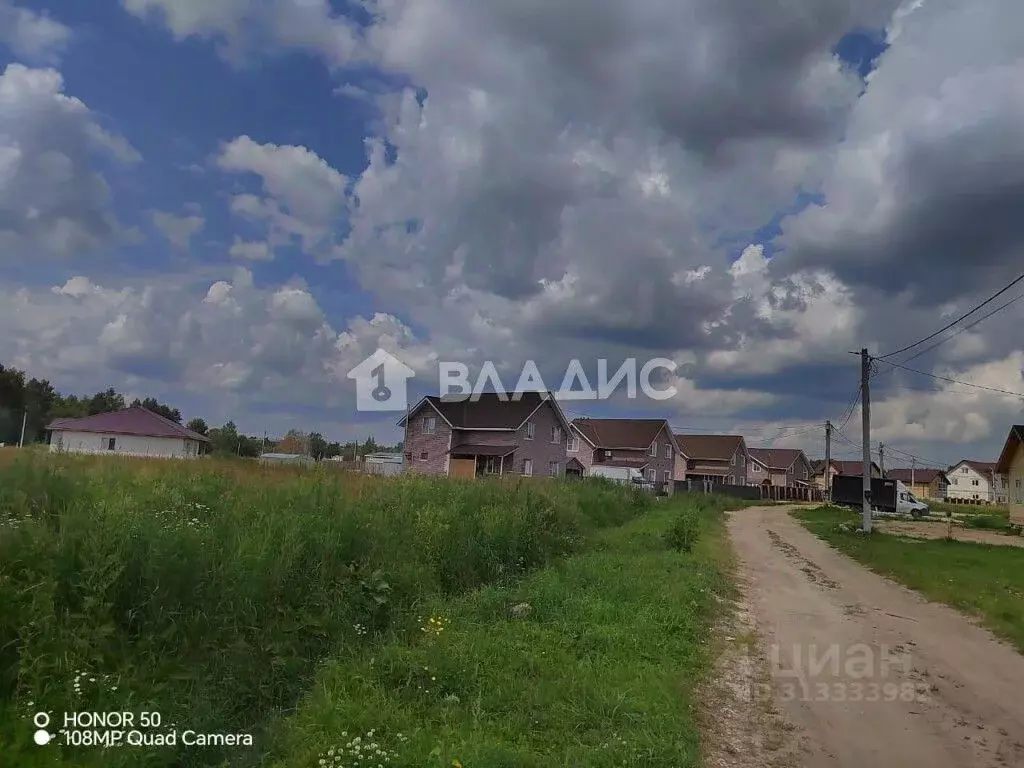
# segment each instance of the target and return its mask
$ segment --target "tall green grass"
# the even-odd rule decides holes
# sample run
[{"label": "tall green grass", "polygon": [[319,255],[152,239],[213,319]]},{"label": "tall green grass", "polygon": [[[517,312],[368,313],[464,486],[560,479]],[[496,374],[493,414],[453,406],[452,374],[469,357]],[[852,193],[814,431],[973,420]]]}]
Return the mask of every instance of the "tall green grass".
[{"label": "tall green grass", "polygon": [[[655,511],[625,525],[600,532],[594,546],[513,583],[486,586],[465,595],[431,602],[423,615],[439,617],[429,632],[389,638],[324,666],[294,717],[286,718],[270,743],[269,765],[275,768],[343,768],[380,764],[392,768],[545,768],[552,766],[683,768],[701,765],[697,685],[706,679],[714,660],[713,626],[735,595],[730,576],[731,558],[721,510],[734,506],[722,499],[685,496],[667,500]],[[663,539],[675,516],[692,511],[697,531],[689,552],[675,552]]]},{"label": "tall green grass", "polygon": [[593,530],[625,522],[643,512],[651,501],[646,495],[608,483],[523,480],[500,483],[466,483],[422,478],[370,479],[327,472],[269,472],[214,462],[146,462],[37,456],[0,468],[0,765],[52,764],[57,755],[74,765],[216,765],[227,757],[245,760],[238,749],[75,750],[32,745],[31,711],[157,711],[165,724],[211,732],[253,732],[257,738],[251,761],[257,761],[261,729],[296,703],[324,659],[352,653],[381,634],[417,631],[417,607],[436,598],[512,579],[583,547]]}]

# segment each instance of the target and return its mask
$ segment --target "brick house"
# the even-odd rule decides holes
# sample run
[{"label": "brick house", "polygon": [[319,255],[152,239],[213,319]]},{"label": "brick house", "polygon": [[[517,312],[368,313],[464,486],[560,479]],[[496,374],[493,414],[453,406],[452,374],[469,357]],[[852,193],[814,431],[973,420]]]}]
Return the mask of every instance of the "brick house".
[{"label": "brick house", "polygon": [[680,452],[685,459],[685,477],[680,479],[701,481],[713,484],[747,485],[747,465],[749,461],[749,453],[743,437],[738,435],[706,435],[675,435]]},{"label": "brick house", "polygon": [[641,472],[648,481],[667,484],[667,491],[672,492],[678,447],[668,422],[663,419],[602,419],[578,418],[571,423],[572,432],[567,450],[569,456],[577,459],[582,466],[584,474],[590,474],[595,466],[632,468]]},{"label": "brick house", "polygon": [[751,485],[770,485],[780,487],[809,487],[811,480],[811,464],[802,450],[777,448],[750,448],[747,477],[747,483]]},{"label": "brick house", "polygon": [[407,429],[404,453],[405,471],[422,474],[466,478],[505,474],[562,476],[566,471],[567,459],[566,449],[571,427],[551,393],[525,392],[504,394],[484,393],[478,399],[426,396],[413,408],[398,423]]}]

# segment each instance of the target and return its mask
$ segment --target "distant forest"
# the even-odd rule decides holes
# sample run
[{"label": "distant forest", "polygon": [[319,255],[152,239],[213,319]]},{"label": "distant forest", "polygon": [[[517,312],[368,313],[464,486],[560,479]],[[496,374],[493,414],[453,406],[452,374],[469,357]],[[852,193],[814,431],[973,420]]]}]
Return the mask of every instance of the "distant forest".
[{"label": "distant forest", "polygon": [[[88,396],[66,395],[59,393],[46,379],[28,378],[23,371],[0,364],[0,443],[15,445],[20,441],[23,419],[25,424],[24,440],[26,444],[47,441],[46,426],[56,418],[77,418],[120,410],[130,406],[141,406],[179,424],[183,423],[183,417],[178,409],[148,397],[127,402],[124,396],[111,388]],[[188,428],[209,438],[211,453],[255,457],[264,451],[307,454],[319,460],[339,456],[348,459],[355,459],[379,451],[401,451],[401,442],[396,446],[380,445],[372,436],[361,442],[353,441],[347,443],[329,442],[319,433],[306,433],[292,429],[282,439],[240,434],[232,420],[220,427],[210,428],[202,417],[193,417],[183,424]]]}]

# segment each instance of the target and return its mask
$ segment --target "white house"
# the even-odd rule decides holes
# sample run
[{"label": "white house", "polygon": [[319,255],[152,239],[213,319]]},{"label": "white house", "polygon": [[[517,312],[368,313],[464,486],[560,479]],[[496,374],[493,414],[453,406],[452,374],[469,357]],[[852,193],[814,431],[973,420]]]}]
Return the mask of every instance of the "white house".
[{"label": "white house", "polygon": [[947,498],[953,501],[966,501],[982,503],[1005,503],[1007,496],[1007,486],[1005,477],[997,472],[995,463],[963,460],[947,470],[948,481]]},{"label": "white house", "polygon": [[65,451],[74,453],[172,458],[193,458],[202,454],[202,446],[209,443],[209,439],[142,407],[132,408],[75,419],[57,419],[47,426],[50,436],[50,448],[52,452]]}]

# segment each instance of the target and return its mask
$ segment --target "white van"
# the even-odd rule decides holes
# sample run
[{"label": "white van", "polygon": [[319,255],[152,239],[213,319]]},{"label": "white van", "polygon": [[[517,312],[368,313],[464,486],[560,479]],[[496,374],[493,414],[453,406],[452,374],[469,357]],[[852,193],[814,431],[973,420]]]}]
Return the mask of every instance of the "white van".
[{"label": "white van", "polygon": [[916,499],[912,492],[900,481],[896,481],[896,512],[900,515],[909,515],[915,518],[930,515],[930,510],[927,504]]}]

